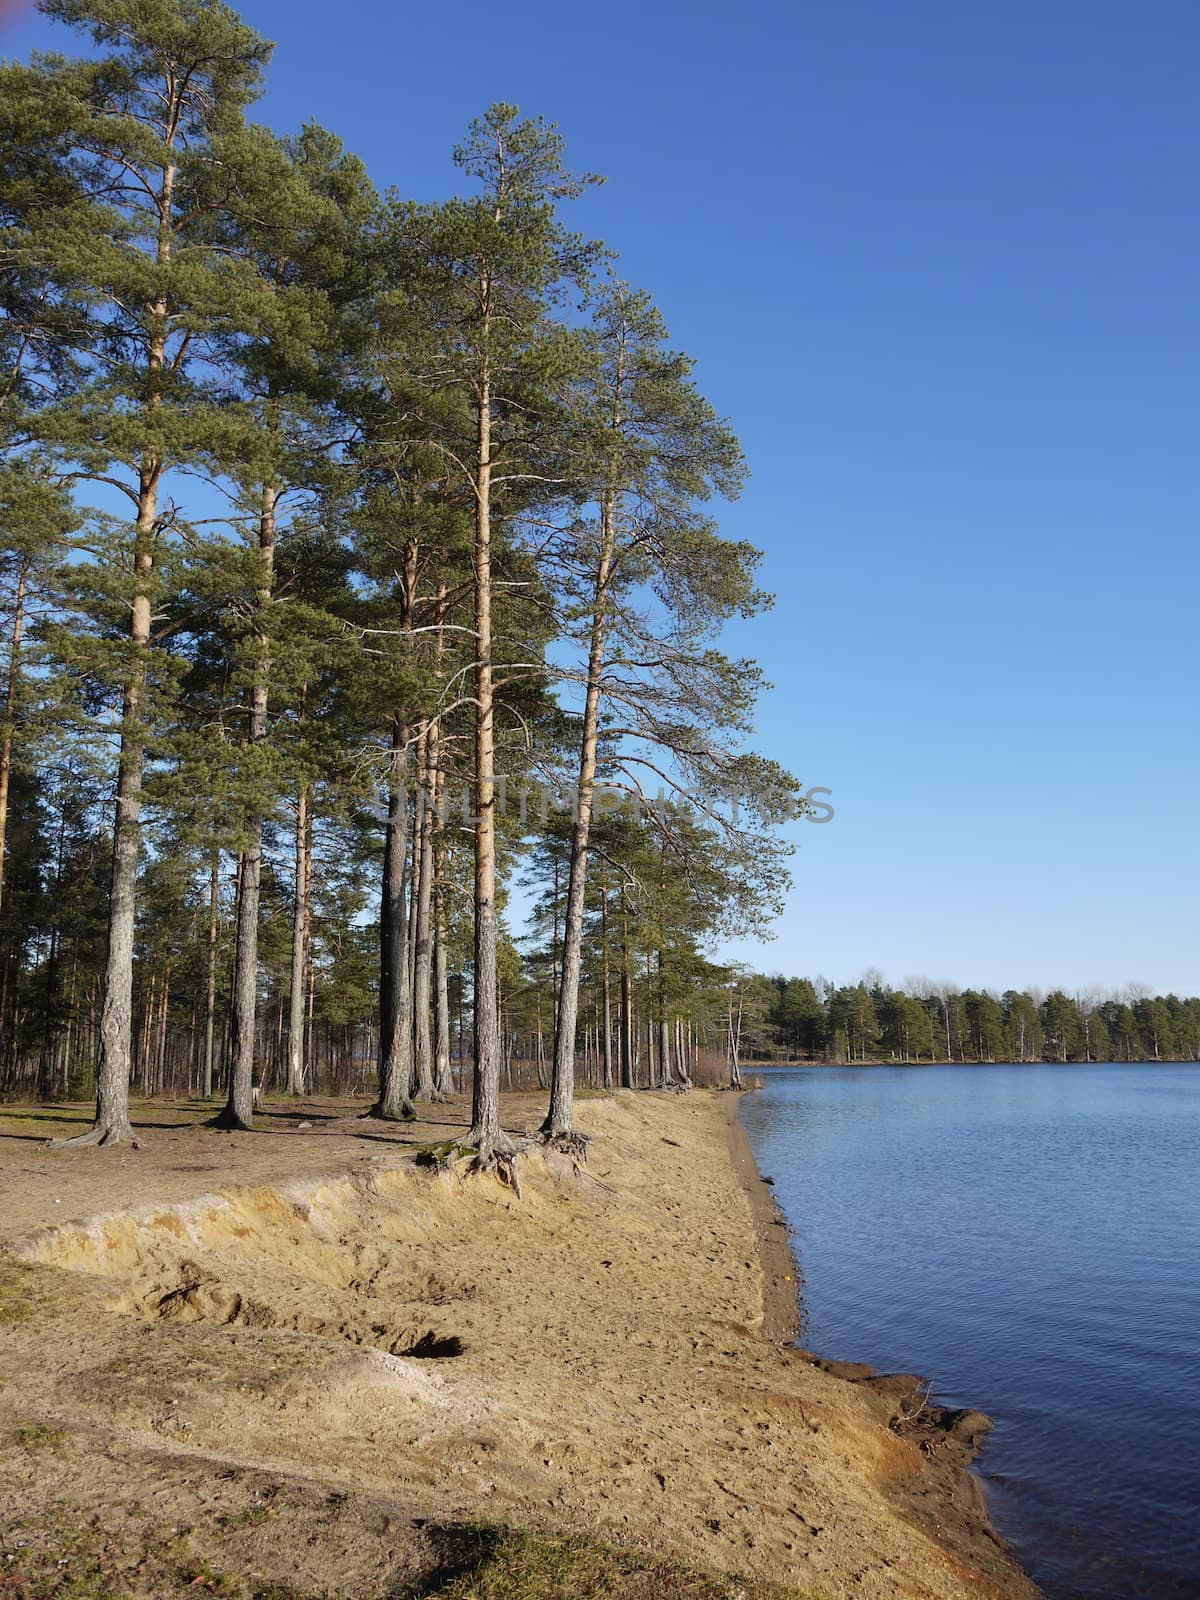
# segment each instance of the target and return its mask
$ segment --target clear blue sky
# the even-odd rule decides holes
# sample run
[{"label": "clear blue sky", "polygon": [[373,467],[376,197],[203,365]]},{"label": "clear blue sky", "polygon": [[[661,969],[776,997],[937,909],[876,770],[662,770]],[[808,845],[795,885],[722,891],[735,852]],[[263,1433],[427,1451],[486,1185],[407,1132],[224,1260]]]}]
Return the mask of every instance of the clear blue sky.
[{"label": "clear blue sky", "polygon": [[[263,114],[280,131],[316,116],[366,159],[376,182],[427,199],[453,188],[449,150],[471,116],[501,97],[560,122],[573,163],[610,179],[576,210],[578,224],[620,249],[627,277],[653,291],[713,401],[737,423],[754,475],[727,527],[761,545],[777,609],[732,640],[760,659],[776,687],[761,708],[758,744],[809,782],[830,786],[838,815],[828,826],[797,825],[796,885],[775,945],[744,952],[758,965],[852,980],[865,966],[987,985],[1126,983],[1200,991],[1196,606],[1200,397],[1200,119],[1196,91],[1200,12],[1190,0],[968,6],[958,0],[749,6],[531,3],[398,6],[378,0],[246,0],[246,18],[279,44]],[[44,25],[9,18],[3,48],[15,56],[46,40]]]}]

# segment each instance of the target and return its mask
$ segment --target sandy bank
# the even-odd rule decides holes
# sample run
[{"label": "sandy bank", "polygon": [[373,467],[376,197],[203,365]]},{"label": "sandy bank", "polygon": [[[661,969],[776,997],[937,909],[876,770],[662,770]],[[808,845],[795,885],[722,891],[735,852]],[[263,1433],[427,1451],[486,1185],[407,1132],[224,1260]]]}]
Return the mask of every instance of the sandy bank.
[{"label": "sandy bank", "polygon": [[[422,1529],[477,1517],[556,1530],[587,1529],[614,1541],[781,1582],[824,1596],[1034,1596],[987,1528],[975,1485],[952,1461],[958,1444],[944,1429],[904,1438],[888,1425],[905,1396],[819,1370],[788,1346],[796,1294],[786,1241],[725,1096],[698,1093],[685,1097],[622,1094],[581,1104],[580,1122],[594,1137],[587,1179],[529,1160],[521,1203],[494,1181],[440,1176],[413,1164],[415,1147],[447,1136],[463,1108],[438,1108],[437,1122],[398,1130],[348,1119],[349,1105],[324,1102],[267,1119],[275,1133],[227,1136],[191,1126],[159,1127],[141,1152],[45,1151],[20,1135],[43,1131],[19,1116],[0,1137],[0,1217],[12,1266],[0,1336],[5,1382],[0,1392],[0,1516],[5,1521],[179,1530],[232,1569],[364,1597],[394,1593],[429,1561]],[[505,1109],[511,1126],[533,1121],[536,1106],[515,1098]]]}]

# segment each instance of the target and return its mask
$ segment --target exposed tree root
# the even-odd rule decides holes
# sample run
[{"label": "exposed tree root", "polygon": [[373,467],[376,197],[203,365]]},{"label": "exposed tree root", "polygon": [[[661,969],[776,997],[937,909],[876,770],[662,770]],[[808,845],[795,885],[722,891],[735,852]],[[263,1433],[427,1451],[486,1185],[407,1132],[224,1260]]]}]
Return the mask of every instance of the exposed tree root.
[{"label": "exposed tree root", "polygon": [[469,1174],[488,1172],[494,1174],[500,1182],[511,1188],[518,1200],[523,1200],[523,1195],[517,1161],[517,1153],[513,1151],[504,1151],[494,1148],[489,1152],[477,1151],[467,1169]]},{"label": "exposed tree root", "polygon": [[459,1160],[465,1162],[465,1176],[490,1173],[512,1190],[519,1200],[523,1195],[518,1168],[518,1157],[531,1148],[532,1141],[499,1133],[479,1137],[474,1129],[463,1138],[425,1147],[416,1153],[417,1164],[435,1167],[440,1172],[451,1171]]},{"label": "exposed tree root", "polygon": [[92,1146],[103,1148],[126,1142],[134,1149],[141,1149],[142,1145],[129,1122],[124,1122],[98,1124],[86,1132],[78,1135],[46,1141],[44,1148],[59,1148]]},{"label": "exposed tree root", "polygon": [[590,1136],[576,1129],[554,1132],[544,1127],[539,1135],[542,1142],[548,1149],[552,1149],[568,1157],[577,1164],[585,1164],[587,1160]]}]

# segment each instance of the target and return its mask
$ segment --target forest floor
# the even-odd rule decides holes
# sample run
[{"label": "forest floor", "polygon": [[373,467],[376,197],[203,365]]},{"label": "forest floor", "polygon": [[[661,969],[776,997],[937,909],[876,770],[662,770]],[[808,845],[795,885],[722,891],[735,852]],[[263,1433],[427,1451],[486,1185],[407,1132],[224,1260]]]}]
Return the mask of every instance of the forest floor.
[{"label": "forest floor", "polygon": [[[926,1411],[907,1433],[895,1417],[912,1406],[914,1380],[874,1381],[865,1369],[822,1370],[794,1349],[796,1286],[785,1234],[736,1122],[736,1096],[699,1092],[584,1097],[577,1120],[593,1138],[582,1176],[564,1160],[522,1159],[522,1199],[493,1178],[442,1174],[415,1163],[416,1150],[452,1138],[468,1120],[463,1103],[433,1109],[427,1122],[395,1126],[357,1119],[360,1104],[325,1099],[264,1105],[260,1132],[230,1135],[205,1128],[199,1103],[134,1107],[143,1149],[46,1149],[43,1140],[88,1124],[83,1106],[0,1108],[0,1596],[221,1595],[266,1600],[433,1595],[496,1600],[839,1597],[1034,1597],[990,1529],[978,1484],[961,1468],[975,1421]],[[507,1098],[506,1127],[536,1126],[540,1097]]]}]

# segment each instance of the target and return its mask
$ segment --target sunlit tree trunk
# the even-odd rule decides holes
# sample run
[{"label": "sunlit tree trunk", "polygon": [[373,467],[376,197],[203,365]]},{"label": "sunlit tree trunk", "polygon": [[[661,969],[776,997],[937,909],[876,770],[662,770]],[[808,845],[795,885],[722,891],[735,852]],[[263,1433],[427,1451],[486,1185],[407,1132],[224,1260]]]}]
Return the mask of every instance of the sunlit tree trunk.
[{"label": "sunlit tree trunk", "polygon": [[604,630],[615,537],[615,498],[609,493],[601,510],[601,540],[593,591],[593,609],[589,647],[588,673],[581,738],[576,805],[572,834],[560,988],[556,1017],[550,1105],[541,1130],[549,1138],[565,1138],[573,1132],[574,1064],[588,852],[594,793],[603,664]]},{"label": "sunlit tree trunk", "polygon": [[[261,798],[257,793],[251,802],[242,855],[242,873],[236,924],[234,972],[231,1001],[231,1061],[227,1105],[216,1120],[221,1127],[250,1130],[253,1116],[253,1075],[257,1027],[258,979],[258,946],[262,860],[263,811]],[[265,612],[271,601],[273,585],[278,489],[270,483],[263,485],[259,523],[259,554],[261,563],[257,595],[260,631],[265,626]],[[259,632],[259,655],[255,665],[250,708],[249,741],[252,753],[267,737],[270,663],[267,657],[265,633]],[[257,789],[261,779],[255,771],[252,781]]]},{"label": "sunlit tree trunk", "polygon": [[3,733],[0,743],[0,907],[2,902],[7,844],[7,832],[11,768],[20,671],[20,656],[25,616],[25,601],[29,559],[24,555],[20,563],[15,597],[7,680]]},{"label": "sunlit tree trunk", "polygon": [[298,792],[294,850],[294,900],[291,953],[291,983],[289,1000],[287,1093],[300,1096],[305,1091],[305,978],[308,938],[308,820],[310,789],[302,783]]},{"label": "sunlit tree trunk", "polygon": [[210,857],[206,987],[205,1034],[204,1058],[201,1091],[203,1098],[208,1099],[212,1096],[214,1079],[214,1042],[218,931],[220,851],[214,847]]},{"label": "sunlit tree trunk", "polygon": [[397,719],[393,728],[380,919],[381,997],[379,1052],[379,1095],[370,1115],[391,1120],[415,1116],[411,1102],[412,1054],[412,1001],[409,972],[405,883],[408,846],[408,726]]},{"label": "sunlit tree trunk", "polygon": [[432,900],[434,871],[432,786],[429,765],[430,731],[427,725],[418,743],[418,768],[420,775],[416,799],[414,855],[416,882],[413,889],[415,934],[413,958],[413,991],[416,1097],[424,1102],[436,1098],[433,1067],[433,1044],[431,1030],[432,954]]},{"label": "sunlit tree trunk", "polygon": [[[499,1103],[500,1046],[497,995],[497,961],[494,700],[492,650],[491,402],[489,377],[485,361],[477,399],[477,448],[475,486],[475,717],[474,828],[474,1069],[472,1091],[472,1124],[466,1141],[487,1155],[496,1145],[500,1136]],[[485,306],[489,291],[486,281],[483,287]]]}]

